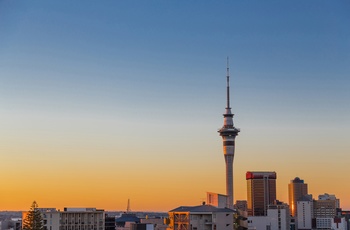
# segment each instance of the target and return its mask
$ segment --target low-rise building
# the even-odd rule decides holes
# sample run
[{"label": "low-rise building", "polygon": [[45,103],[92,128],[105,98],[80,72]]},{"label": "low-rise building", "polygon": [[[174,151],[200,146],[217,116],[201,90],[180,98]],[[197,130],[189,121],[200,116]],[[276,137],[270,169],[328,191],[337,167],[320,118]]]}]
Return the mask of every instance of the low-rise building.
[{"label": "low-rise building", "polygon": [[205,204],[198,206],[181,206],[168,212],[170,221],[169,225],[168,230],[234,230],[234,215],[235,211],[231,209],[227,208],[218,208],[211,205],[207,205]]},{"label": "low-rise building", "polygon": [[321,229],[338,230],[346,230],[347,228],[347,223],[345,217],[340,218],[336,217],[334,218],[315,218],[316,224],[315,229]]},{"label": "low-rise building", "polygon": [[[41,212],[44,226],[44,230],[104,230],[105,226],[105,215],[104,210],[100,210],[95,208],[64,208],[64,211],[57,210],[54,208],[39,208],[38,210]],[[22,219],[24,220],[28,212],[22,212]]]},{"label": "low-rise building", "polygon": [[287,204],[280,202],[276,201],[274,205],[269,205],[267,209],[267,216],[248,216],[248,229],[251,230],[289,230],[290,228],[290,214],[289,207]]},{"label": "low-rise building", "polygon": [[21,230],[22,226],[22,222],[21,218],[13,218],[9,219],[0,221],[0,230]]},{"label": "low-rise building", "polygon": [[164,218],[147,218],[149,217],[143,219],[142,218],[140,222],[143,224],[152,224],[154,226],[154,230],[166,230],[168,226],[165,222],[166,222],[166,219]]}]

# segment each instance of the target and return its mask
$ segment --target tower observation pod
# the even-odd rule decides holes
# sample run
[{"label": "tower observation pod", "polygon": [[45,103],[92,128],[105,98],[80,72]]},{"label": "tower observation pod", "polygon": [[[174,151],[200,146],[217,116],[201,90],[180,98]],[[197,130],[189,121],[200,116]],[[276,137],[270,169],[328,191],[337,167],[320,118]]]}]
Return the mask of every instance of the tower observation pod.
[{"label": "tower observation pod", "polygon": [[229,59],[227,58],[227,102],[224,115],[223,113],[224,120],[224,124],[221,129],[217,130],[222,138],[223,142],[223,151],[225,160],[226,170],[226,187],[227,203],[227,207],[233,209],[234,196],[233,195],[234,192],[233,187],[233,163],[235,151],[235,139],[241,129],[234,127],[233,118],[234,114],[231,112],[230,101],[230,87],[229,82],[230,78],[229,73]]}]

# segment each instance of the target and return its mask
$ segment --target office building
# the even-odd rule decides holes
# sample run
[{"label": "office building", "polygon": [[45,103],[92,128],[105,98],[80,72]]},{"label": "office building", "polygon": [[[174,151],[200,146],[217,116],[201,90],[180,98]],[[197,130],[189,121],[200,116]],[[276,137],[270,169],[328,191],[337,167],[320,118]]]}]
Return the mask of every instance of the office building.
[{"label": "office building", "polygon": [[305,195],[297,201],[297,212],[298,214],[296,220],[297,229],[312,229],[313,225],[313,221],[312,223],[313,217],[313,202],[312,195]]},{"label": "office building", "polygon": [[308,188],[307,184],[304,183],[304,180],[302,180],[298,177],[297,177],[293,180],[291,180],[289,186],[288,184],[289,200],[290,213],[293,217],[297,216],[297,209],[296,204],[297,206],[297,201],[303,197],[304,196],[308,194]]},{"label": "office building", "polygon": [[227,100],[225,112],[223,115],[224,117],[224,124],[222,128],[218,131],[223,141],[223,151],[225,160],[226,168],[226,183],[227,207],[233,209],[234,200],[233,179],[233,163],[235,151],[235,139],[240,131],[238,128],[234,127],[233,118],[234,114],[231,112],[230,101],[229,70],[228,58],[227,60],[227,90],[226,95],[227,93]]},{"label": "office building", "polygon": [[314,217],[317,218],[334,218],[337,214],[337,210],[339,207],[339,199],[336,198],[335,195],[330,195],[326,193],[323,195],[319,195],[318,200],[314,200],[314,205],[313,203],[314,209]]},{"label": "office building", "polygon": [[247,187],[247,194],[248,216],[267,216],[267,209],[268,205],[272,204],[276,199],[276,172],[253,172],[249,171],[246,173]]}]

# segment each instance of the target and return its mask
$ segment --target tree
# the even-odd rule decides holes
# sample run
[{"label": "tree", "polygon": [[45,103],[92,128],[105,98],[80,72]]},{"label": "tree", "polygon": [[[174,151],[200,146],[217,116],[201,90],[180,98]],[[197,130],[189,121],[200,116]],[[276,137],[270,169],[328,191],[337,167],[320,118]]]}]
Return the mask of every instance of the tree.
[{"label": "tree", "polygon": [[36,202],[37,201],[33,201],[33,202],[29,211],[28,211],[26,216],[23,222],[23,230],[44,230],[44,227],[42,215],[40,211]]}]

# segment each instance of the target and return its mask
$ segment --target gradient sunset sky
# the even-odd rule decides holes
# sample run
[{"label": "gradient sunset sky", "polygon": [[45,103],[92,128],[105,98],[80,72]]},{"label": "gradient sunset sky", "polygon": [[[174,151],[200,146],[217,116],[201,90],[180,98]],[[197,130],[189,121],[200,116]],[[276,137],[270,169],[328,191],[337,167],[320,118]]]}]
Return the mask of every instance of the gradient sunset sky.
[{"label": "gradient sunset sky", "polygon": [[236,152],[234,166],[234,187],[235,199],[246,199],[245,171],[277,171],[277,199],[288,203],[288,183],[297,176],[305,180],[314,198],[323,193],[335,194],[340,200],[341,208],[350,209],[350,186],[348,177],[350,160],[350,2],[321,0],[271,1],[252,0],[248,1],[22,1],[0,0],[0,155],[1,163],[0,210],[27,210],[34,199],[42,207],[94,207],[110,210],[124,210],[130,197],[132,210],[168,211],[181,205],[199,205],[205,198],[207,191],[225,194],[225,169],[221,138],[217,132],[223,123],[223,115],[226,102],[226,57],[230,56],[231,88],[231,103],[235,125],[242,130],[236,140]]}]

